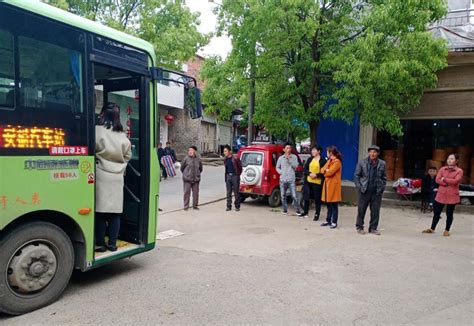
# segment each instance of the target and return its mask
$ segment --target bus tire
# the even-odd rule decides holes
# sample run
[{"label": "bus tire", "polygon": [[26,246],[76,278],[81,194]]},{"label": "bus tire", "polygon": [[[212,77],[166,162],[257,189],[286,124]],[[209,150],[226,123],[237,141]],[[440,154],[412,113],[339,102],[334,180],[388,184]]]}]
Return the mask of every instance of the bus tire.
[{"label": "bus tire", "polygon": [[270,207],[276,207],[280,206],[281,202],[281,198],[280,189],[278,188],[274,188],[271,194],[268,198],[268,203]]},{"label": "bus tire", "polygon": [[0,311],[12,315],[24,314],[48,305],[57,300],[67,286],[74,267],[74,250],[70,239],[65,232],[55,225],[45,222],[32,222],[20,226],[9,233],[0,242]]}]

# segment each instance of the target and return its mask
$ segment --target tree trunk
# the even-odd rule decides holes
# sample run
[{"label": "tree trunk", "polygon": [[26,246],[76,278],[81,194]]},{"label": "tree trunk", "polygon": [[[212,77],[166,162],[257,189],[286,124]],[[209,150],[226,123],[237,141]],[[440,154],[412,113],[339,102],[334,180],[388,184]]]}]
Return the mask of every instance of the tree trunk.
[{"label": "tree trunk", "polygon": [[293,133],[292,132],[288,132],[287,135],[287,139],[286,141],[291,144],[294,145],[296,145],[296,140]]},{"label": "tree trunk", "polygon": [[319,121],[312,121],[309,123],[310,129],[310,143],[311,147],[317,145],[317,133],[319,125]]}]

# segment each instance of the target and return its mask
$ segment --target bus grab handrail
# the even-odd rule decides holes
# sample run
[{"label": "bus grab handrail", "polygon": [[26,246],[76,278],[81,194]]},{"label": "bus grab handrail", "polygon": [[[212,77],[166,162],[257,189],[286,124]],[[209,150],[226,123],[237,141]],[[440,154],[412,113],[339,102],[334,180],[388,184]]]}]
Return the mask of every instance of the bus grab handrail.
[{"label": "bus grab handrail", "polygon": [[133,167],[133,164],[132,166],[129,162],[127,165],[128,165],[137,177],[141,177],[141,176],[140,172]]},{"label": "bus grab handrail", "polygon": [[140,203],[141,203],[140,197],[139,199],[130,189],[125,183],[124,185],[124,189],[127,190],[127,191],[134,200],[135,202]]}]

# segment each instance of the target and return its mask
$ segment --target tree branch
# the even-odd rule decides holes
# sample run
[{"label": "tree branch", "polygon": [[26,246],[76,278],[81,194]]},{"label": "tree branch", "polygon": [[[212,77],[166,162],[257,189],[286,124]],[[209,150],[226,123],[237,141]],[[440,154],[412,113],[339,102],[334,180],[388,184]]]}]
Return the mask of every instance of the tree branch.
[{"label": "tree branch", "polygon": [[344,43],[348,41],[354,40],[355,39],[362,34],[367,30],[367,27],[364,27],[363,29],[347,38],[344,39],[340,41],[340,43]]},{"label": "tree branch", "polygon": [[122,21],[122,25],[124,29],[127,27],[129,20],[130,16],[135,9],[140,5],[140,0],[134,0],[134,1],[131,5],[129,9],[125,14],[125,16],[123,20]]}]

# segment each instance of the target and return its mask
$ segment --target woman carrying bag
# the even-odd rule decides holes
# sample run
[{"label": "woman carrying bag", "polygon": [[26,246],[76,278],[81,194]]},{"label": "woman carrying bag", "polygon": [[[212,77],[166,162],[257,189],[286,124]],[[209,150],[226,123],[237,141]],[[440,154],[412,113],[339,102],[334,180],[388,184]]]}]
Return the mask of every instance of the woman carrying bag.
[{"label": "woman carrying bag", "polygon": [[321,171],[321,169],[326,163],[326,159],[321,156],[322,147],[317,145],[311,148],[311,157],[306,161],[304,169],[304,184],[303,189],[304,209],[302,214],[299,215],[302,217],[307,217],[309,212],[310,200],[314,200],[315,204],[315,208],[314,221],[318,221],[320,216],[321,207],[322,201],[322,192],[324,179],[324,175]]}]

